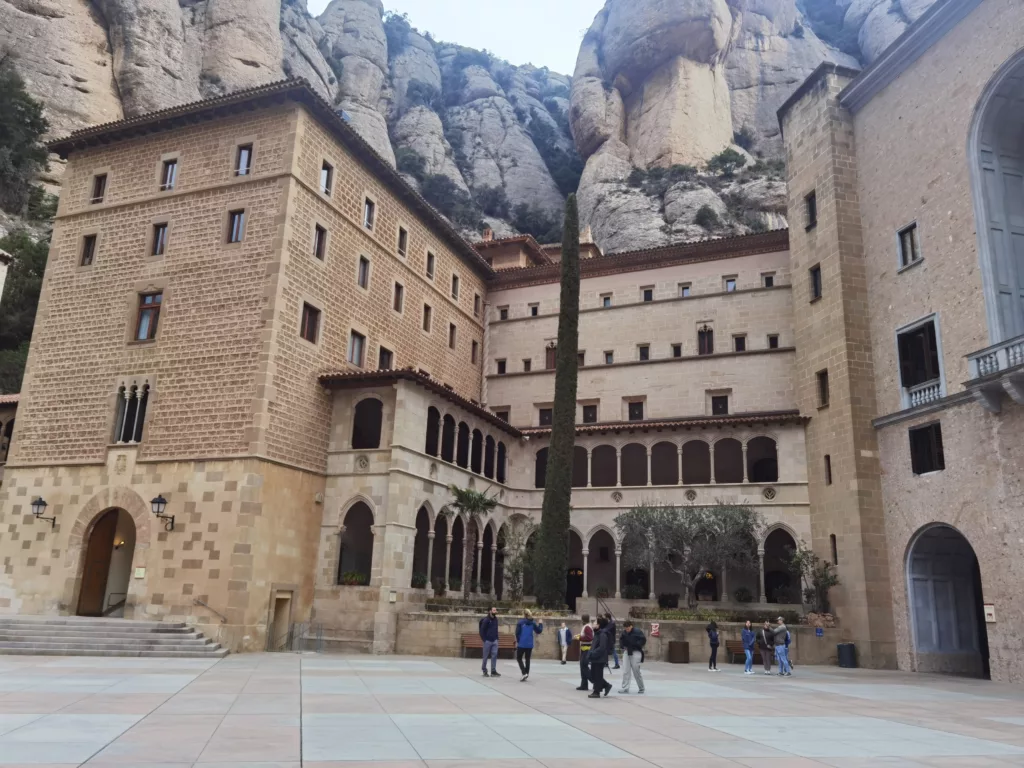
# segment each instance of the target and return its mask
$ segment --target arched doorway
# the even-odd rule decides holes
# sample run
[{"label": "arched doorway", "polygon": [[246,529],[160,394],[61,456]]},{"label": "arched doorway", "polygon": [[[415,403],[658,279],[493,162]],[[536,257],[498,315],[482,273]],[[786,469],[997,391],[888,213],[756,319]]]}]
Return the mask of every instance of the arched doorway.
[{"label": "arched doorway", "polygon": [[120,509],[111,509],[102,513],[94,522],[88,539],[77,612],[80,616],[123,616],[130,579],[136,539],[135,522],[129,513]]},{"label": "arched doorway", "polygon": [[908,548],[907,567],[908,598],[917,672],[949,672],[989,678],[989,659],[987,629],[984,619],[981,576],[978,560],[971,545],[961,533],[949,526],[939,525],[927,528],[917,535]]},{"label": "arched doorway", "polygon": [[348,510],[343,523],[338,571],[338,584],[353,586],[364,586],[369,584],[372,571],[372,559],[374,538],[373,534],[374,516],[368,505],[363,502],[357,502]]},{"label": "arched doorway", "polygon": [[803,603],[799,575],[794,572],[789,562],[792,555],[796,550],[796,544],[792,536],[781,527],[770,532],[765,540],[764,553],[764,577],[766,598],[768,603],[798,604]]},{"label": "arched doorway", "polygon": [[582,538],[576,531],[569,529],[569,567],[567,573],[565,602],[571,611],[576,611],[577,599],[583,595],[583,571]]},{"label": "arched doorway", "polygon": [[616,558],[615,554],[616,546],[615,540],[608,530],[601,528],[594,532],[588,543],[587,582],[587,591],[589,596],[606,597],[614,597],[616,590]]},{"label": "arched doorway", "polygon": [[430,541],[430,534],[432,521],[430,512],[427,507],[422,506],[417,513],[416,524],[416,530],[414,542],[413,564],[411,576],[411,588],[425,588],[429,583],[429,576],[427,572],[430,555],[429,549]]}]

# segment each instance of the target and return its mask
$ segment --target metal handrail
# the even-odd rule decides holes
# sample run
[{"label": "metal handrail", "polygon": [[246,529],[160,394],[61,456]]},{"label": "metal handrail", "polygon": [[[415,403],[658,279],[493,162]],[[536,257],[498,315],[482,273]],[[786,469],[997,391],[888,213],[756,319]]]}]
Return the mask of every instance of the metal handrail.
[{"label": "metal handrail", "polygon": [[126,604],[127,597],[115,603],[110,605],[101,613],[101,617],[107,617],[109,616],[120,608],[124,607]]},{"label": "metal handrail", "polygon": [[220,618],[222,623],[227,624],[228,620],[226,616],[210,606],[202,600],[195,598],[193,602],[194,605],[205,607]]}]

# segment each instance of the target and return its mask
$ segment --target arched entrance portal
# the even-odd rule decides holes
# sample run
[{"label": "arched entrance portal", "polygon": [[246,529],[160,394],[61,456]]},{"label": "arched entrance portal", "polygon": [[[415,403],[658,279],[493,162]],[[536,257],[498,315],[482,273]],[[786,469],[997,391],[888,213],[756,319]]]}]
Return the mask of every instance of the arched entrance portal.
[{"label": "arched entrance portal", "polygon": [[83,616],[123,616],[136,542],[136,531],[134,521],[129,513],[120,509],[112,509],[104,512],[95,520],[89,533],[84,564],[81,589],[76,614]]},{"label": "arched entrance portal", "polygon": [[982,590],[979,564],[972,547],[962,534],[949,526],[939,525],[924,530],[910,544],[907,561],[908,598],[917,671],[945,672],[989,678],[989,659],[986,624],[984,620]]}]

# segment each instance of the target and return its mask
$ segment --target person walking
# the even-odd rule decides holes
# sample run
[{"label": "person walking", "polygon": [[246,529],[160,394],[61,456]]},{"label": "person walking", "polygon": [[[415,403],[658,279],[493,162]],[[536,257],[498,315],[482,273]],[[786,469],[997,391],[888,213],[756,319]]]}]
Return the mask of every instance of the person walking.
[{"label": "person walking", "polygon": [[616,632],[617,630],[616,621],[609,611],[604,614],[609,626],[608,629],[612,642],[611,652],[614,663],[614,669],[620,669],[620,662],[618,654],[617,654],[615,642],[617,638]]},{"label": "person walking", "polygon": [[774,635],[769,622],[766,620],[762,628],[757,635],[757,643],[762,655],[762,659],[764,668],[764,675],[772,675],[772,653],[774,645]]},{"label": "person walking", "polygon": [[706,630],[709,640],[711,651],[709,662],[709,671],[717,672],[717,655],[720,642],[720,638],[716,622],[712,621],[706,628]]},{"label": "person walking", "polygon": [[745,656],[745,663],[744,674],[749,675],[754,674],[752,669],[754,652],[756,637],[751,621],[747,620],[741,633],[741,637]]},{"label": "person walking", "polygon": [[558,631],[558,638],[561,654],[561,664],[566,665],[567,653],[572,642],[572,633],[563,621],[560,628]]},{"label": "person walking", "polygon": [[620,643],[624,652],[625,671],[623,677],[620,693],[628,694],[632,675],[636,677],[639,695],[645,694],[645,688],[640,666],[644,659],[644,648],[647,640],[641,629],[635,627],[631,619],[624,622],[624,631],[621,636]]},{"label": "person walking", "polygon": [[580,643],[580,656],[579,661],[581,680],[581,684],[576,690],[588,691],[590,679],[589,655],[594,636],[594,631],[591,625],[589,614],[584,613],[581,617],[582,625],[580,633],[577,637]]},{"label": "person walking", "polygon": [[607,697],[613,686],[604,680],[604,671],[607,666],[611,648],[614,643],[614,638],[610,635],[608,618],[601,616],[598,620],[598,626],[589,655],[593,691],[588,698],[600,698],[602,693]]},{"label": "person walking", "polygon": [[791,634],[787,629],[785,638],[786,658],[787,664],[790,672],[790,674],[795,666],[790,656]]},{"label": "person walking", "polygon": [[[484,677],[501,677],[500,673],[497,672],[496,665],[498,654],[498,641],[499,623],[497,617],[497,608],[492,606],[487,614],[479,623],[479,633],[483,644],[482,661],[482,671]],[[488,658],[490,658],[491,671],[489,675],[487,667]]]},{"label": "person walking", "polygon": [[774,639],[774,649],[778,661],[779,671],[778,676],[791,676],[791,671],[788,661],[788,649],[786,643],[788,631],[782,616],[777,618],[777,626],[772,630]]},{"label": "person walking", "polygon": [[525,609],[523,618],[518,621],[515,634],[516,648],[516,659],[522,673],[521,682],[525,682],[529,678],[531,657],[534,646],[535,636],[543,631],[543,623],[533,619],[531,610]]}]

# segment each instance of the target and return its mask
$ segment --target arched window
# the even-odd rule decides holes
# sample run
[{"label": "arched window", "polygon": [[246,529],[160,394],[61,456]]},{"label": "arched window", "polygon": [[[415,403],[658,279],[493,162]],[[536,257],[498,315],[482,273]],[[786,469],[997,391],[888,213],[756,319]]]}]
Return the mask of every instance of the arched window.
[{"label": "arched window", "polygon": [[748,481],[754,483],[772,483],[778,481],[778,467],[777,446],[775,440],[764,436],[751,439],[747,445],[747,451]]},{"label": "arched window", "polygon": [[711,474],[710,451],[709,446],[705,441],[693,440],[684,444],[682,450],[683,472],[683,482],[688,485],[697,484],[709,484],[711,480]]},{"label": "arched window", "polygon": [[630,444],[623,447],[621,456],[622,470],[622,486],[646,486],[648,482],[647,467],[647,451],[645,446],[641,444]]},{"label": "arched window", "polygon": [[589,472],[587,450],[581,446],[575,446],[573,455],[572,478],[572,487],[587,487],[588,476]]},{"label": "arched window", "polygon": [[790,559],[797,548],[793,538],[785,529],[777,528],[770,533],[765,540],[764,551],[765,593],[768,603],[801,604],[802,598],[800,575],[793,567]]},{"label": "arched window", "polygon": [[675,444],[668,442],[661,442],[653,446],[651,458],[651,485],[678,485],[678,451]]},{"label": "arched window", "polygon": [[698,330],[698,355],[709,355],[714,353],[714,331],[710,326],[705,325]]},{"label": "arched window", "polygon": [[469,464],[470,442],[470,431],[468,425],[464,422],[460,422],[458,428],[456,463],[459,467],[468,468]]},{"label": "arched window", "polygon": [[471,471],[477,474],[481,474],[482,470],[483,456],[483,436],[480,430],[473,430],[472,434],[471,455],[471,461],[470,463]]},{"label": "arched window", "polygon": [[495,447],[495,441],[489,434],[485,439],[484,462],[484,468],[483,473],[486,478],[490,479],[494,479]]},{"label": "arched window", "polygon": [[507,450],[505,444],[502,442],[498,442],[497,457],[496,478],[498,482],[504,484],[506,481],[506,456]]},{"label": "arched window", "polygon": [[535,488],[544,488],[546,484],[546,474],[548,458],[548,448],[542,448],[536,452],[535,465]]},{"label": "arched window", "polygon": [[607,445],[594,447],[591,454],[591,487],[615,487],[618,482],[618,464],[616,450],[613,446]]},{"label": "arched window", "polygon": [[455,447],[456,427],[454,418],[450,415],[445,415],[443,420],[441,446],[441,458],[445,461],[450,463],[454,461],[455,451]]},{"label": "arched window", "polygon": [[361,401],[356,405],[353,422],[351,445],[352,449],[376,449],[380,447],[382,424],[382,411],[383,405],[381,401],[373,398],[368,398]]},{"label": "arched window", "polygon": [[719,484],[735,484],[742,483],[743,477],[742,444],[737,440],[732,438],[726,438],[715,442],[714,464],[715,470],[715,482]]},{"label": "arched window", "polygon": [[440,412],[435,408],[431,406],[428,411],[425,452],[432,456],[437,456],[439,448],[440,426]]},{"label": "arched window", "polygon": [[0,463],[4,463],[7,458],[13,434],[15,419],[12,419],[5,424],[0,424]]},{"label": "arched window", "polygon": [[338,562],[338,584],[365,585],[369,583],[372,567],[373,541],[373,530],[374,518],[371,510],[364,502],[358,502],[351,507],[345,517],[340,538],[340,554]]}]

